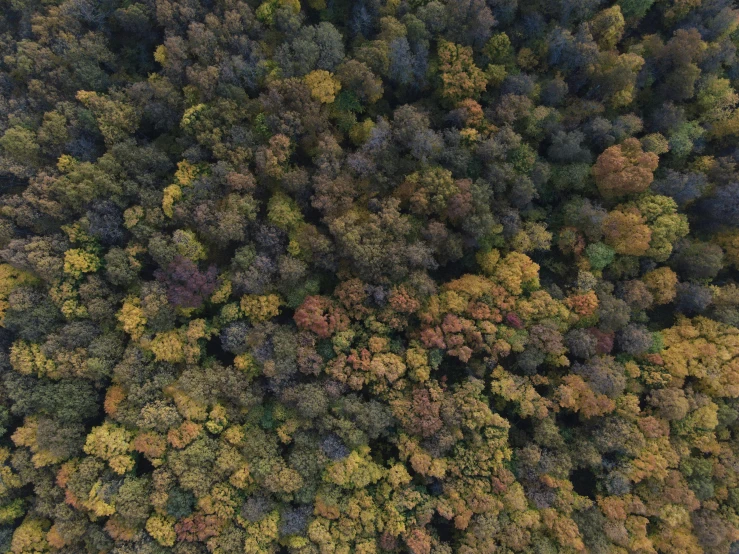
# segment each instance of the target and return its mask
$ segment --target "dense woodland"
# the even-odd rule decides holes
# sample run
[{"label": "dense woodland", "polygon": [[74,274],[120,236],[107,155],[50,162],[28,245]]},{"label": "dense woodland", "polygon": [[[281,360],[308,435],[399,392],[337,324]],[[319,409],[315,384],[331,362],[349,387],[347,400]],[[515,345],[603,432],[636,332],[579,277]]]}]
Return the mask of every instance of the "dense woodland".
[{"label": "dense woodland", "polygon": [[0,551],[16,554],[279,554],[556,554],[735,554],[739,552],[739,12],[730,0],[211,0],[0,0]]}]

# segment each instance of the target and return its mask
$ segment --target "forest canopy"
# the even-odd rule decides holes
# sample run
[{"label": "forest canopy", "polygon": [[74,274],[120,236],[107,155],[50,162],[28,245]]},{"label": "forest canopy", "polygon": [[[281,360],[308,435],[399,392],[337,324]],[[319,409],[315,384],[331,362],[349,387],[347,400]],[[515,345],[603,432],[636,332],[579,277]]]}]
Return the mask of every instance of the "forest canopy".
[{"label": "forest canopy", "polygon": [[23,554],[558,554],[739,554],[739,8],[726,0],[0,0],[0,553]]}]

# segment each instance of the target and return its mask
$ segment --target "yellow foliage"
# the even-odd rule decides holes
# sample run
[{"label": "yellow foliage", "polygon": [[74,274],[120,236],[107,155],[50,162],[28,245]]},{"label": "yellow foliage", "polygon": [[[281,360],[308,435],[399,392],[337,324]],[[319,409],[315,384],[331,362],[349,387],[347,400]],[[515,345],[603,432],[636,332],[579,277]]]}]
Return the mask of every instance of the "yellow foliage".
[{"label": "yellow foliage", "polygon": [[125,300],[121,309],[117,315],[117,320],[121,323],[123,331],[130,335],[132,340],[136,341],[142,336],[147,320],[145,316],[144,311],[141,307],[139,299],[134,297],[130,297]]},{"label": "yellow foliage", "polygon": [[253,479],[250,474],[249,466],[245,464],[239,469],[230,476],[229,481],[232,485],[238,489],[245,489],[253,483]]},{"label": "yellow foliage", "polygon": [[392,466],[388,471],[388,482],[397,490],[411,482],[412,478],[408,472],[404,464],[398,463]]},{"label": "yellow foliage", "polygon": [[278,192],[271,197],[268,204],[268,220],[281,229],[290,231],[294,230],[303,223],[303,216],[297,203],[285,194]]},{"label": "yellow foliage", "polygon": [[15,474],[8,463],[11,452],[9,448],[5,447],[0,447],[0,474],[0,496],[5,497],[13,489],[21,487],[23,483],[17,474]]},{"label": "yellow foliage", "polygon": [[549,400],[540,396],[528,378],[511,374],[505,371],[501,366],[497,366],[492,373],[491,390],[493,393],[502,397],[518,406],[517,411],[520,416],[525,418],[533,416],[539,419],[546,418],[552,405]]},{"label": "yellow foliage", "polygon": [[736,327],[701,317],[697,317],[693,319],[681,318],[675,326],[662,332],[665,348],[661,354],[665,367],[674,378],[681,380],[689,376],[698,378],[702,388],[715,397],[739,398],[739,331]]},{"label": "yellow foliage", "polygon": [[324,481],[326,481],[347,489],[356,488],[361,489],[380,480],[383,476],[385,472],[382,467],[376,464],[369,458],[370,448],[367,446],[363,446],[356,450],[351,452],[349,456],[341,460],[333,462],[327,467],[324,473]]},{"label": "yellow foliage", "polygon": [[75,283],[72,280],[66,279],[50,287],[49,294],[53,301],[59,308],[62,313],[69,319],[78,318],[86,318],[88,315],[87,308],[79,302],[79,294]]},{"label": "yellow foliage", "polygon": [[603,221],[603,229],[605,237],[605,242],[620,254],[634,256],[642,256],[649,250],[652,233],[651,229],[647,226],[644,218],[636,208],[611,211]]},{"label": "yellow foliage", "polygon": [[205,104],[198,104],[186,109],[181,120],[180,125],[185,131],[190,131],[199,119],[199,114],[207,108]]},{"label": "yellow foliage", "polygon": [[615,408],[615,402],[603,394],[597,394],[590,389],[582,378],[577,375],[571,374],[563,377],[563,384],[558,387],[555,393],[555,397],[560,406],[575,412],[580,412],[584,418],[589,418],[606,414],[612,412]]},{"label": "yellow foliage", "polygon": [[441,40],[438,46],[439,66],[442,83],[442,95],[449,100],[457,101],[469,98],[477,98],[487,87],[487,78],[485,73],[474,64],[472,47],[464,46]]},{"label": "yellow foliage", "polygon": [[[7,524],[11,524],[16,520],[23,516],[25,512],[23,499],[18,498],[4,505],[0,506],[0,523]],[[0,477],[3,477],[1,473],[0,472]]]},{"label": "yellow foliage", "polygon": [[539,276],[538,278],[539,265],[535,263],[526,255],[518,252],[512,252],[507,255],[495,266],[494,275],[495,280],[501,284],[506,290],[512,294],[517,296],[522,294],[524,286],[530,289],[535,289],[539,287]]},{"label": "yellow foliage", "polygon": [[278,511],[274,510],[257,522],[251,522],[239,517],[239,521],[246,533],[246,539],[244,549],[244,554],[269,554],[275,551],[273,546],[279,536],[278,527],[280,516]]},{"label": "yellow foliage", "polygon": [[161,65],[166,64],[167,58],[167,51],[166,47],[162,43],[162,45],[157,46],[154,52],[154,57],[155,61]]},{"label": "yellow foliage", "polygon": [[286,8],[294,14],[299,14],[301,7],[299,0],[265,0],[257,9],[255,14],[258,19],[268,24],[272,24],[274,20],[274,15],[278,8]]},{"label": "yellow foliage", "polygon": [[87,499],[81,504],[98,517],[107,517],[113,515],[115,512],[115,507],[106,498],[110,499],[110,492],[107,487],[103,485],[102,481],[98,480],[93,486],[90,491]]},{"label": "yellow foliage", "polygon": [[194,232],[190,230],[185,230],[179,229],[174,232],[172,237],[174,246],[178,254],[195,262],[206,258],[207,254],[204,246],[198,241]]},{"label": "yellow foliage", "polygon": [[176,184],[171,184],[165,188],[163,192],[162,209],[163,213],[169,218],[173,217],[173,208],[174,202],[181,199],[182,195],[182,190],[180,186]]},{"label": "yellow foliage", "polygon": [[224,279],[220,285],[214,292],[211,296],[210,302],[216,304],[220,304],[226,302],[230,296],[232,292],[232,284],[230,280]]},{"label": "yellow foliage", "polygon": [[10,349],[10,363],[14,370],[24,375],[34,375],[40,378],[49,373],[53,373],[55,369],[55,365],[54,361],[48,358],[42,353],[39,345],[20,340],[14,342]]},{"label": "yellow foliage", "polygon": [[150,344],[151,351],[153,352],[157,361],[163,361],[173,363],[181,362],[185,360],[185,351],[184,353],[185,344],[177,330],[167,331],[168,332],[157,333],[155,337]]},{"label": "yellow foliage", "polygon": [[375,123],[369,118],[368,118],[359,123],[354,124],[349,131],[349,137],[354,145],[358,146],[364,143],[369,137],[372,130],[375,126]]},{"label": "yellow foliage", "polygon": [[130,229],[139,223],[139,222],[144,216],[144,207],[136,205],[125,210],[123,215],[124,219],[124,226],[128,229]]},{"label": "yellow foliage", "polygon": [[420,382],[424,382],[429,379],[431,370],[428,364],[428,358],[427,351],[422,348],[418,347],[416,348],[409,348],[406,352],[406,364],[409,369],[409,377],[415,381]]},{"label": "yellow foliage", "polygon": [[122,474],[132,469],[134,465],[134,459],[128,454],[130,451],[130,442],[132,438],[132,434],[124,428],[120,426],[106,421],[104,424],[98,427],[94,427],[88,435],[83,450],[88,454],[96,456],[108,462],[111,468],[115,473]]},{"label": "yellow foliage", "polygon": [[336,94],[341,90],[341,83],[329,72],[324,70],[315,70],[305,76],[304,79],[311,91],[311,96],[320,102],[326,104],[334,102]]},{"label": "yellow foliage", "polygon": [[713,123],[710,133],[710,136],[718,139],[723,139],[729,136],[739,135],[739,109],[735,109],[730,115],[724,119],[719,120]]},{"label": "yellow foliage", "polygon": [[178,162],[177,169],[174,176],[177,183],[182,186],[190,186],[195,178],[202,174],[202,169],[199,165],[195,165],[185,160]]},{"label": "yellow foliage", "polygon": [[174,528],[175,521],[174,517],[155,514],[148,519],[145,527],[150,536],[154,539],[161,545],[169,548],[175,544],[176,536]]},{"label": "yellow foliage", "polygon": [[672,448],[668,437],[658,437],[660,438],[650,440],[647,446],[639,452],[638,456],[630,462],[627,474],[630,479],[637,483],[648,477],[663,480],[669,475],[669,468],[676,467],[680,459],[678,455]]},{"label": "yellow foliage", "polygon": [[51,551],[46,538],[46,531],[48,524],[40,520],[27,518],[21,524],[15,531],[13,535],[10,548],[10,552],[14,554],[43,554]]},{"label": "yellow foliage", "polygon": [[128,103],[117,101],[106,95],[101,95],[96,92],[79,90],[75,97],[93,113],[99,129],[107,144],[118,142],[124,139],[136,130],[138,126],[140,115],[135,107]]},{"label": "yellow foliage", "polygon": [[240,305],[241,309],[245,316],[256,322],[265,321],[279,315],[280,311],[279,307],[281,303],[280,297],[274,294],[267,295],[245,295],[241,300]]},{"label": "yellow foliage", "polygon": [[374,379],[380,382],[380,390],[384,389],[384,381],[387,380],[390,384],[394,383],[405,374],[406,367],[403,361],[398,355],[391,353],[382,353],[374,355],[370,364],[369,369]]},{"label": "yellow foliage", "polygon": [[65,252],[64,257],[64,272],[76,278],[81,277],[83,273],[89,273],[96,272],[101,266],[100,260],[97,256],[82,249],[72,249]]},{"label": "yellow foliage", "polygon": [[212,409],[205,424],[206,429],[213,434],[220,434],[228,425],[225,408],[221,404],[216,404]]},{"label": "yellow foliage", "polygon": [[492,249],[486,252],[481,251],[476,254],[476,261],[486,276],[492,276],[495,270],[496,265],[500,259],[500,252],[496,249]]},{"label": "yellow foliage", "polygon": [[659,305],[669,303],[675,298],[676,294],[677,276],[674,271],[667,267],[661,267],[646,273],[642,279],[648,290],[653,296],[655,304]]}]

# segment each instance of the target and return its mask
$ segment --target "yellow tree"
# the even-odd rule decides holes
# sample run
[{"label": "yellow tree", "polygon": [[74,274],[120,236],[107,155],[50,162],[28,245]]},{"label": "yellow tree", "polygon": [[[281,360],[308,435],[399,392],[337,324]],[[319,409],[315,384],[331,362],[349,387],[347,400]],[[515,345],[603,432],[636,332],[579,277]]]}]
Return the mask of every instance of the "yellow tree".
[{"label": "yellow tree", "polygon": [[438,45],[439,67],[442,83],[442,96],[447,99],[456,102],[469,98],[476,99],[486,89],[487,80],[483,71],[475,65],[473,58],[473,52],[471,47],[463,46],[442,40]]}]

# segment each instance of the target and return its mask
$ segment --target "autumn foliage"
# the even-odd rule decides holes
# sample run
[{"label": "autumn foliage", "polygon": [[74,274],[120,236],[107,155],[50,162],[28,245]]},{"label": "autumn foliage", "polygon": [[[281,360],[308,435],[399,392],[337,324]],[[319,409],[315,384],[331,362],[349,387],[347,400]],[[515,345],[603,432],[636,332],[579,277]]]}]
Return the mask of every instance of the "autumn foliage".
[{"label": "autumn foliage", "polygon": [[739,9],[728,0],[515,1],[511,0],[0,0],[0,554],[738,554],[739,542]]}]

